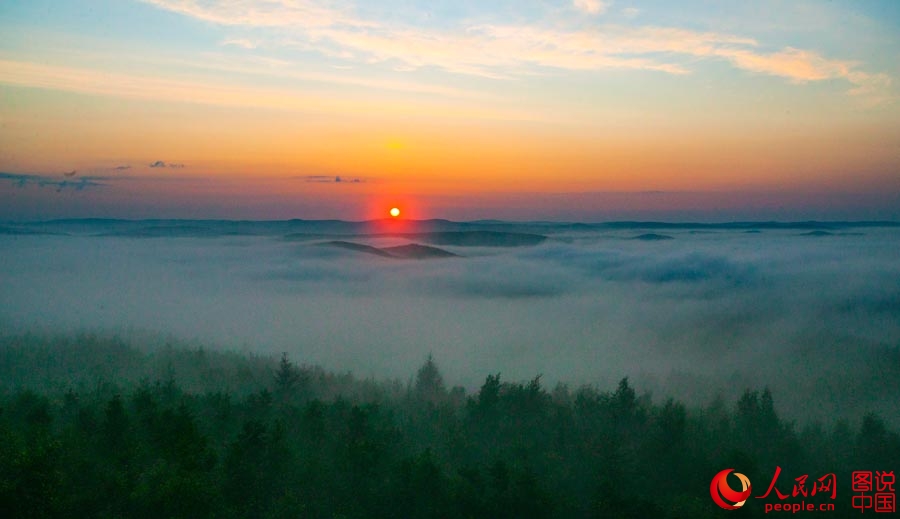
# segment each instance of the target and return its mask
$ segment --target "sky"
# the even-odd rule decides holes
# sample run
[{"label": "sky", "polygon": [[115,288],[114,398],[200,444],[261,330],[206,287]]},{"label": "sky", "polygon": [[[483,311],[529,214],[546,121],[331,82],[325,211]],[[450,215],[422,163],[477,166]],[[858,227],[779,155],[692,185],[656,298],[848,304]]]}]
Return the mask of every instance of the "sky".
[{"label": "sky", "polygon": [[384,217],[392,206],[401,206],[403,218],[562,220],[900,219],[900,3],[892,0],[796,1],[459,0],[318,1],[314,0],[10,0],[0,6],[0,219],[17,220],[74,217],[160,218],[335,218],[354,220]]}]

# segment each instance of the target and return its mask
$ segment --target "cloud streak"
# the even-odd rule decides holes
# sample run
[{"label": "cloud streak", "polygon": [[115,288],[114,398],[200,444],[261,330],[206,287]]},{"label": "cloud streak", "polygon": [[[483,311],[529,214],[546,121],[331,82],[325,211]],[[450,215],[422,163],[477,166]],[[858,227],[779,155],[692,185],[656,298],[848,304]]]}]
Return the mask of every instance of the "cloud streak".
[{"label": "cloud streak", "polygon": [[359,184],[365,182],[365,180],[359,177],[352,177],[337,175],[333,176],[329,175],[306,175],[304,176],[294,177],[310,183],[348,184]]},{"label": "cloud streak", "polygon": [[66,190],[75,191],[82,191],[88,188],[93,188],[106,186],[107,177],[89,176],[82,176],[77,179],[72,179],[77,172],[73,171],[62,174],[66,179],[60,180],[57,176],[45,175],[15,174],[9,173],[0,173],[0,180],[10,180],[16,187],[23,188],[30,186],[35,186],[40,188],[47,187],[55,188],[58,193]]},{"label": "cloud streak", "polygon": [[[309,93],[297,88],[276,88],[251,85],[246,86],[217,82],[205,82],[194,79],[170,78],[109,71],[89,68],[0,59],[0,83],[99,95],[173,102],[272,109],[287,111],[349,114],[370,113],[385,113],[411,115],[422,113],[427,106],[428,112],[438,117],[486,120],[537,120],[539,116],[525,109],[517,108],[511,109],[481,102],[463,106],[454,101],[385,100],[372,97],[348,100],[333,92]],[[308,76],[288,74],[284,77],[296,79],[370,86],[377,89],[427,93],[448,97],[462,97],[456,89],[389,81],[341,80],[334,77],[317,75]]]},{"label": "cloud streak", "polygon": [[373,22],[365,22],[341,10],[325,6],[319,2],[307,0],[265,0],[257,1],[235,0],[214,1],[188,0],[142,0],[146,3],[174,12],[216,24],[232,26],[277,27],[302,27],[306,28],[325,27],[337,25],[356,26],[373,26]]},{"label": "cloud streak", "polygon": [[[220,0],[201,3],[193,0],[144,0],[158,7],[208,22],[235,28],[267,28],[279,30],[284,36],[282,42],[345,60],[392,63],[405,69],[433,67],[456,73],[499,79],[510,79],[533,73],[533,67],[567,70],[633,69],[678,74],[691,73],[690,61],[698,58],[724,60],[742,71],[779,77],[798,83],[840,79],[853,85],[850,94],[876,96],[891,85],[886,74],[864,72],[856,62],[828,58],[812,50],[789,47],[767,51],[756,39],[714,32],[704,32],[672,27],[606,25],[590,29],[539,26],[534,24],[508,25],[489,24],[463,25],[454,30],[422,29],[361,19],[350,8],[336,9],[314,2],[277,0],[262,2]],[[604,13],[607,3],[597,0],[574,0],[573,7],[591,15]]]},{"label": "cloud streak", "polygon": [[603,14],[607,8],[606,2],[599,0],[573,0],[573,6],[578,10],[591,15]]},{"label": "cloud streak", "polygon": [[185,165],[180,163],[167,163],[161,160],[157,160],[147,165],[151,168],[171,168],[180,169],[185,167]]}]

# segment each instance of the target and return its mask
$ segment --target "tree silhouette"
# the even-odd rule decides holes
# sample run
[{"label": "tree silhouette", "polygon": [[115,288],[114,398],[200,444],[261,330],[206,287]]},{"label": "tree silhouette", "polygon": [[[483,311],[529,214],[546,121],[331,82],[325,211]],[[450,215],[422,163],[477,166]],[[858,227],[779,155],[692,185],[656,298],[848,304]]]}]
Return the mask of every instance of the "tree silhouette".
[{"label": "tree silhouette", "polygon": [[288,358],[287,353],[283,352],[279,362],[278,368],[275,374],[275,394],[283,400],[285,399],[296,389],[301,378],[298,370]]},{"label": "tree silhouette", "polygon": [[429,354],[425,362],[418,370],[414,387],[415,395],[422,400],[434,403],[443,400],[446,395],[443,379],[435,363],[431,354]]}]

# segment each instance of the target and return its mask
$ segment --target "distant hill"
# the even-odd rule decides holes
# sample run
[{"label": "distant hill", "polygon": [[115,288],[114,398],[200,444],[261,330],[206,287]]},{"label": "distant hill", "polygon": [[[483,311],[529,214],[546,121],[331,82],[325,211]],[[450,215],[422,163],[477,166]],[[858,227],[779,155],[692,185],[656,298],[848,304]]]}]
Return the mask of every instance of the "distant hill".
[{"label": "distant hill", "polygon": [[484,230],[472,230],[468,231],[454,231],[377,233],[362,233],[345,235],[341,234],[330,234],[294,233],[284,236],[285,241],[310,241],[331,238],[400,238],[437,245],[465,247],[514,247],[533,246],[542,243],[548,239],[546,235],[531,233]]},{"label": "distant hill", "polygon": [[187,225],[160,225],[156,226],[151,226],[118,230],[106,233],[102,233],[98,236],[141,237],[147,238],[170,237],[212,237],[231,236],[247,234],[231,229],[216,228],[209,226]]},{"label": "distant hill", "polygon": [[817,230],[799,234],[799,236],[812,237],[818,237],[841,236],[864,236],[866,233],[854,232],[832,232],[821,230]]},{"label": "distant hill", "polygon": [[317,244],[321,246],[340,248],[357,252],[372,254],[383,257],[391,258],[396,257],[390,253],[376,247],[345,241],[336,240],[332,241],[324,242]]},{"label": "distant hill", "polygon": [[458,255],[442,249],[413,243],[405,245],[383,248],[382,251],[386,252],[395,257],[410,259],[425,259],[436,258],[459,257]]},{"label": "distant hill", "polygon": [[0,235],[65,235],[64,233],[60,233],[37,230],[33,229],[14,226],[0,226]]},{"label": "distant hill", "polygon": [[634,240],[649,241],[653,241],[670,240],[674,238],[671,236],[653,233],[646,233],[630,238]]},{"label": "distant hill", "polygon": [[139,238],[257,236],[275,237],[291,241],[304,241],[328,239],[339,240],[362,236],[370,237],[391,236],[434,245],[448,245],[464,247],[512,247],[538,245],[554,235],[573,232],[610,231],[631,231],[651,233],[664,230],[729,230],[733,231],[768,230],[826,231],[836,233],[873,228],[897,228],[900,222],[878,221],[725,222],[721,223],[624,221],[593,223],[553,222],[507,222],[492,220],[457,222],[439,219],[423,220],[375,220],[363,221],[321,220],[232,220],[164,219],[130,220],[88,218],[25,222],[15,221],[0,222],[0,234],[63,234],[97,236],[117,236]]},{"label": "distant hill", "polygon": [[335,240],[319,243],[320,246],[333,247],[349,250],[356,252],[365,253],[387,258],[398,259],[430,259],[456,257],[461,257],[451,252],[439,248],[416,244],[409,244],[405,245],[381,248],[363,244],[339,240]]},{"label": "distant hill", "polygon": [[437,232],[401,234],[395,236],[418,240],[437,245],[467,246],[476,247],[508,247],[531,246],[539,244],[547,240],[546,236],[538,234],[528,233],[492,231],[459,231],[455,232]]}]

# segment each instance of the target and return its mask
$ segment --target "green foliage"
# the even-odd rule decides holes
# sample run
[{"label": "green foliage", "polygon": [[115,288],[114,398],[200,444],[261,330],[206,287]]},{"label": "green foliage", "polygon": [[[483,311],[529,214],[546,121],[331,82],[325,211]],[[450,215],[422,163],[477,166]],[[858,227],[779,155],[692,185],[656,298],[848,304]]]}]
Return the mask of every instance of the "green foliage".
[{"label": "green foliage", "polygon": [[[610,392],[589,385],[572,391],[561,385],[548,393],[538,376],[526,383],[502,382],[499,373],[488,375],[478,393],[467,396],[460,388],[447,391],[435,360],[429,356],[410,387],[332,374],[288,361],[203,352],[202,358],[227,378],[202,382],[193,375],[207,368],[186,366],[202,357],[170,348],[156,378],[114,377],[106,381],[112,345],[100,347],[85,335],[83,349],[61,356],[84,365],[70,370],[95,380],[94,384],[68,384],[65,379],[28,380],[0,394],[0,517],[281,518],[479,518],[706,517],[722,515],[707,496],[710,477],[724,467],[738,467],[757,485],[767,483],[778,464],[789,474],[849,474],[854,470],[897,470],[886,461],[900,459],[900,438],[879,416],[867,415],[860,423],[810,424],[799,433],[777,414],[774,394],[748,390],[731,406],[720,399],[703,409],[690,409],[671,398],[658,405],[637,393],[626,377]],[[6,350],[0,372],[26,372],[30,363],[46,362],[40,355]],[[79,342],[55,340],[37,345],[48,355],[59,348],[79,350]],[[129,365],[156,357],[121,345]],[[753,515],[750,507],[731,515]]]}]

